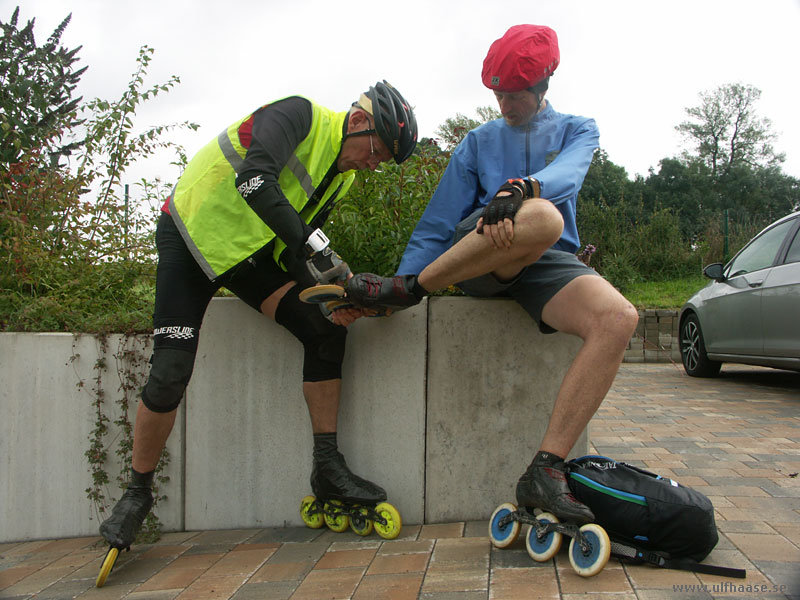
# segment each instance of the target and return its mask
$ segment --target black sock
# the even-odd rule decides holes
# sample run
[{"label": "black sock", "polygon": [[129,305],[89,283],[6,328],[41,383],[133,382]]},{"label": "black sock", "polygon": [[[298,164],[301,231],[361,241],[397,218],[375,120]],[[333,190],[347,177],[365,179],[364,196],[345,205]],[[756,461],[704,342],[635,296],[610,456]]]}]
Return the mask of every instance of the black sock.
[{"label": "black sock", "polygon": [[147,488],[152,488],[152,484],[154,479],[154,470],[146,473],[140,473],[131,467],[131,477],[129,487],[140,488],[146,487]]}]

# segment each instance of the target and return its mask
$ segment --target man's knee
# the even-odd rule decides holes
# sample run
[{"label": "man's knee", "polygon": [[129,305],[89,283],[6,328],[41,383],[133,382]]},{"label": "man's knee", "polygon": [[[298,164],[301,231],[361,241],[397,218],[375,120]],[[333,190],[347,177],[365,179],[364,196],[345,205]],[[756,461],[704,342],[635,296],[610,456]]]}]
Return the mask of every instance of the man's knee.
[{"label": "man's knee", "polygon": [[549,248],[559,240],[563,232],[564,222],[563,217],[558,209],[548,200],[537,198],[527,200],[518,214],[519,218],[519,224],[523,226],[523,233],[531,233],[527,238],[538,253],[541,254],[541,248]]},{"label": "man's knee", "polygon": [[639,320],[637,309],[630,302],[617,292],[616,297],[611,301],[604,304],[598,316],[598,325],[602,332],[601,334],[608,338],[612,337],[618,340],[620,344],[627,345],[635,331]]},{"label": "man's knee", "polygon": [[149,378],[142,391],[142,400],[145,406],[154,413],[166,413],[175,410],[179,405],[192,374],[195,357],[194,352],[170,348],[158,348],[154,350]]},{"label": "man's knee", "polygon": [[303,382],[309,382],[324,381],[341,378],[342,366],[345,350],[346,328],[336,326],[337,330],[318,335],[303,343],[304,349]]},{"label": "man's knee", "polygon": [[275,312],[275,321],[290,331],[302,344],[304,349],[303,381],[312,382],[341,378],[341,371],[345,350],[347,329],[334,324],[324,317],[317,305],[304,303],[299,300],[296,285],[282,298]]}]

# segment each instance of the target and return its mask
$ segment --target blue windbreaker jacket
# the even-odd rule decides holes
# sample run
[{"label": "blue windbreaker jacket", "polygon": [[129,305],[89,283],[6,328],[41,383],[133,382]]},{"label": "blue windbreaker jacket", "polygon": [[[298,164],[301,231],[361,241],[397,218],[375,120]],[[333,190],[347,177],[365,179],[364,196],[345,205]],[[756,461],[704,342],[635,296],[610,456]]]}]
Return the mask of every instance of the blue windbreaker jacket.
[{"label": "blue windbreaker jacket", "polygon": [[599,141],[599,133],[594,119],[555,112],[549,101],[547,107],[525,126],[511,128],[502,118],[487,123],[469,132],[456,149],[438,187],[410,239],[398,268],[397,274],[418,274],[450,247],[456,224],[477,209],[486,205],[506,179],[530,176],[540,181],[542,196],[557,206],[564,218],[564,232],[553,248],[575,253],[581,247],[575,218],[577,196]]}]

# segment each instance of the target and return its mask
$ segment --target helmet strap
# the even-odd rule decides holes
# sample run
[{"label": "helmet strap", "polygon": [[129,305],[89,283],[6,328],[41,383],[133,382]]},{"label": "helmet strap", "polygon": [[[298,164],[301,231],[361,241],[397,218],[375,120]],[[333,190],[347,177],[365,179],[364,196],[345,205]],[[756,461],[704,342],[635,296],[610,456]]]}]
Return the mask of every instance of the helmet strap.
[{"label": "helmet strap", "polygon": [[[347,127],[350,119],[350,115],[348,113],[344,124],[345,132],[342,139],[342,143],[350,137],[355,137],[374,134],[378,135],[377,134],[377,130],[373,127],[363,130],[351,133],[347,133]],[[353,106],[359,108],[365,112],[368,116],[367,122],[371,124],[369,119],[373,117],[367,110],[362,107],[357,103],[353,103]]]}]

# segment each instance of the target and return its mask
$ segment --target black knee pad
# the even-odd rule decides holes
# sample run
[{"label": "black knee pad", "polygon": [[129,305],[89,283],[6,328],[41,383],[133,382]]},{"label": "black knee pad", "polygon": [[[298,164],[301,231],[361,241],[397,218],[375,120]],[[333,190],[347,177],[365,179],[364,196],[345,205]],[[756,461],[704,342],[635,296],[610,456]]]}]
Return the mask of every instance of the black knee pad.
[{"label": "black knee pad", "polygon": [[150,410],[157,413],[167,413],[176,409],[181,401],[192,374],[195,357],[195,352],[170,348],[156,348],[153,353],[152,364],[148,380],[142,391],[142,400],[145,406]]},{"label": "black knee pad", "polygon": [[341,378],[341,368],[344,357],[347,331],[345,327],[335,325],[323,316],[318,305],[304,303],[298,298],[299,287],[294,285],[281,300],[276,311],[275,320],[289,331],[303,344],[304,350],[303,381],[312,382]]}]

